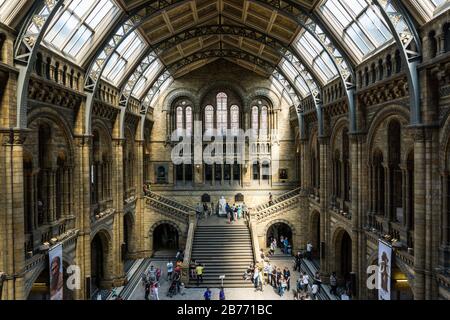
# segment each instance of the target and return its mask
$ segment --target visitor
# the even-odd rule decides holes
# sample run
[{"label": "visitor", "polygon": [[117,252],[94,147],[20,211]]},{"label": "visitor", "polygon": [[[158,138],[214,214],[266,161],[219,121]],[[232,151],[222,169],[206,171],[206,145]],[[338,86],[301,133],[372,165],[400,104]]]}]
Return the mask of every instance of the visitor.
[{"label": "visitor", "polygon": [[156,274],[155,272],[156,276],[156,281],[158,281],[159,283],[161,275],[161,270],[160,268],[156,268]]},{"label": "visitor", "polygon": [[207,288],[204,294],[204,299],[207,300],[211,300],[212,294],[211,290],[209,289],[211,288]]},{"label": "visitor", "polygon": [[289,246],[289,242],[287,237],[286,237],[283,242],[284,249],[284,253],[287,254],[289,254],[288,248]]},{"label": "visitor", "polygon": [[228,203],[226,203],[225,209],[226,211],[228,220],[230,224],[231,224],[233,220],[231,207],[230,207]]},{"label": "visitor", "polygon": [[317,283],[313,283],[311,290],[312,298],[314,300],[318,300],[317,298],[319,291],[319,285],[318,287]]},{"label": "visitor", "polygon": [[299,278],[296,283],[296,289],[294,293],[294,300],[300,300],[302,295],[302,280],[303,279]]},{"label": "visitor", "polygon": [[254,268],[253,264],[249,264],[251,265],[245,270],[243,278],[245,279],[243,280],[249,280],[254,278],[252,278],[253,276],[253,270]]},{"label": "visitor", "polygon": [[198,204],[197,202],[196,211],[196,216],[199,221],[201,219],[202,207],[199,202]]},{"label": "visitor", "polygon": [[309,278],[308,274],[304,274],[303,276],[302,283],[302,287],[304,292],[308,292],[309,286]]},{"label": "visitor", "polygon": [[273,265],[272,272],[270,279],[271,281],[270,283],[272,287],[276,288],[277,284],[277,268],[278,267],[274,266]]},{"label": "visitor", "polygon": [[205,202],[203,205],[203,211],[205,215],[205,220],[209,214],[210,216],[209,208],[208,210],[208,206]]},{"label": "visitor", "polygon": [[283,271],[283,275],[287,285],[287,291],[290,291],[290,279],[291,275],[290,271],[288,267],[285,267]]},{"label": "visitor", "polygon": [[307,258],[310,262],[312,259],[312,254],[313,246],[310,241],[309,243],[308,241],[307,248]]},{"label": "visitor", "polygon": [[318,270],[315,274],[313,282],[313,284],[316,284],[317,285],[318,293],[320,293],[321,287],[322,282],[320,273]]},{"label": "visitor", "polygon": [[271,243],[270,248],[270,255],[274,255],[275,253],[275,251],[277,247],[277,239],[276,241],[275,237]]},{"label": "visitor", "polygon": [[348,291],[344,291],[341,296],[341,300],[350,300],[350,293],[349,295]]},{"label": "visitor", "polygon": [[279,246],[280,246],[282,252],[284,253],[284,249],[283,251],[284,245],[284,239],[285,239],[283,235],[281,235],[280,238]]},{"label": "visitor", "polygon": [[243,218],[242,207],[241,205],[238,205],[237,209],[237,213],[238,219],[239,219]]},{"label": "visitor", "polygon": [[248,209],[246,204],[245,203],[244,201],[242,205],[242,210],[244,218],[246,219],[250,218],[248,216]]},{"label": "visitor", "polygon": [[167,268],[167,279],[168,281],[172,280],[173,269],[173,265],[172,261],[168,261],[167,266],[166,264]]},{"label": "visitor", "polygon": [[266,257],[263,250],[264,249],[260,249],[260,257],[262,261],[264,261]]},{"label": "visitor", "polygon": [[273,196],[271,192],[269,194],[269,206],[272,206],[274,204],[273,201]]},{"label": "visitor", "polygon": [[151,282],[147,281],[145,284],[144,289],[144,294],[145,292],[144,298],[145,300],[149,300],[149,296],[151,289]]},{"label": "visitor", "polygon": [[253,277],[253,281],[255,289],[255,291],[257,291],[259,286],[259,269],[256,265],[254,268]]},{"label": "visitor", "polygon": [[158,282],[154,282],[151,286],[152,295],[152,299],[155,300],[159,300],[159,294],[158,290],[159,284]]},{"label": "visitor", "polygon": [[294,271],[299,271],[300,273],[301,269],[301,265],[303,257],[302,253],[299,250],[295,256],[295,260]]},{"label": "visitor", "polygon": [[263,292],[264,281],[265,281],[264,279],[263,270],[258,268],[259,272],[258,279],[258,287],[261,292]]},{"label": "visitor", "polygon": [[145,196],[149,196],[150,194],[147,184],[144,184],[143,187],[143,191]]},{"label": "visitor", "polygon": [[174,274],[173,281],[172,281],[176,289],[175,295],[178,292],[180,292],[181,278],[181,272],[177,272],[177,270]]},{"label": "visitor", "polygon": [[281,284],[281,279],[283,275],[280,268],[277,268],[276,275],[276,288],[278,288],[278,290]]},{"label": "visitor", "polygon": [[271,284],[272,271],[272,267],[269,260],[267,260],[267,262],[264,267],[264,274],[267,280],[267,284]]},{"label": "visitor", "polygon": [[219,293],[219,300],[226,300],[225,296],[225,292],[223,287],[221,287],[221,289]]},{"label": "visitor", "polygon": [[189,263],[189,267],[191,278],[192,279],[196,280],[196,268],[197,264],[195,260],[191,260],[190,265]]},{"label": "visitor", "polygon": [[236,204],[233,204],[232,211],[233,211],[234,221],[236,221],[237,223],[238,219],[238,210]]},{"label": "visitor", "polygon": [[203,276],[204,270],[204,266],[203,264],[199,264],[198,266],[197,264],[196,270],[197,282],[197,286],[201,285],[200,284],[200,282],[203,283]]},{"label": "visitor", "polygon": [[150,282],[156,281],[156,270],[155,270],[153,265],[151,265],[149,271],[148,269],[147,280]]},{"label": "visitor", "polygon": [[336,272],[332,272],[332,274],[330,276],[330,286],[331,288],[330,293],[336,295],[337,295],[337,281]]},{"label": "visitor", "polygon": [[284,297],[283,296],[287,287],[287,283],[285,278],[282,276],[281,276],[279,285],[278,290],[279,290],[278,292],[280,296],[280,297]]}]

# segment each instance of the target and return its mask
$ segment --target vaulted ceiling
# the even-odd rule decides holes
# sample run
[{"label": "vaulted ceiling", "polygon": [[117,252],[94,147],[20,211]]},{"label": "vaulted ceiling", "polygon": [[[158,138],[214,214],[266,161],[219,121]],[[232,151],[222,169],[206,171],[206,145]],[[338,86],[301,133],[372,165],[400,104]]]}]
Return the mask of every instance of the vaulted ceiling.
[{"label": "vaulted ceiling", "polygon": [[[140,28],[150,45],[157,45],[164,41],[187,31],[207,26],[238,26],[250,30],[254,30],[267,35],[287,47],[292,43],[300,30],[300,26],[294,21],[266,4],[244,0],[191,0],[168,8],[161,14],[145,22]],[[275,49],[262,43],[241,35],[219,34],[214,35],[208,33],[203,36],[193,37],[167,50],[159,56],[164,65],[170,65],[181,59],[200,51],[209,50],[239,50],[259,57],[264,60],[276,65],[280,62],[281,56]],[[269,76],[268,72],[259,66],[247,60],[227,57],[226,59],[265,76]],[[174,76],[182,75],[217,59],[213,57],[194,62],[179,70]],[[130,11],[146,2],[142,0],[123,0],[126,11]],[[298,2],[307,7],[312,8],[314,0]]]}]

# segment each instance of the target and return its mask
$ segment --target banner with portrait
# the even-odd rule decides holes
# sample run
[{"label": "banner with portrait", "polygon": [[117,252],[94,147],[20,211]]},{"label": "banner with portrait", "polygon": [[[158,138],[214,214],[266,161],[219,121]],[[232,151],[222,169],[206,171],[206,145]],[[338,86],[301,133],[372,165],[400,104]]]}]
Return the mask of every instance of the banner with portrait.
[{"label": "banner with portrait", "polygon": [[381,240],[379,241],[378,262],[378,290],[379,300],[391,300],[391,281],[392,259],[392,247]]},{"label": "banner with portrait", "polygon": [[49,256],[50,278],[50,300],[63,300],[63,286],[64,282],[63,277],[63,248],[62,244],[61,244],[54,247],[49,250]]}]

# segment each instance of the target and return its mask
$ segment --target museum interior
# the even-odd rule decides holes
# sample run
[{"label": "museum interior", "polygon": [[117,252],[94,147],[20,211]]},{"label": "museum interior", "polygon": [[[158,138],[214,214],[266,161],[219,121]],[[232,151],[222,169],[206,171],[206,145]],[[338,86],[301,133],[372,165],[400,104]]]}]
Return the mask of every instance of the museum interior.
[{"label": "museum interior", "polygon": [[[346,295],[355,300],[450,300],[450,1],[439,0],[0,0],[0,300],[45,300],[144,299],[141,279],[151,267],[161,266],[161,297],[166,298],[166,263],[173,260],[186,294],[178,297],[191,300],[206,287],[227,289],[230,297],[257,293],[270,300],[272,292],[255,293],[252,282],[242,276],[250,264],[292,267],[299,252],[302,275],[292,269],[291,287],[296,290],[299,276],[319,277],[323,290],[313,296],[320,300],[340,300]],[[199,283],[191,264],[204,264],[204,279]]]}]

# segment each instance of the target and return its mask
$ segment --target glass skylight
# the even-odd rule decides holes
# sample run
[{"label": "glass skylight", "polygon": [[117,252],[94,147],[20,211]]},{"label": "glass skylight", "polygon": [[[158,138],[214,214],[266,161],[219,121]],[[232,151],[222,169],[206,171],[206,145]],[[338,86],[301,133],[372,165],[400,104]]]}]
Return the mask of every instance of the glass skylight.
[{"label": "glass skylight", "polygon": [[141,37],[136,31],[134,31],[126,37],[122,42],[117,49],[112,55],[105,68],[103,74],[104,79],[109,81],[115,85],[118,85],[129,70],[132,66],[135,61],[145,48],[146,44]]},{"label": "glass skylight", "polygon": [[51,47],[77,60],[83,49],[87,49],[89,44],[94,41],[96,33],[102,34],[103,29],[107,27],[107,23],[119,12],[119,8],[110,0],[97,0],[93,1],[81,0],[73,0],[68,3],[63,10],[61,10],[55,21],[47,33],[44,39],[45,43]]},{"label": "glass skylight", "polygon": [[162,63],[157,58],[148,68],[146,71],[140,78],[137,82],[135,87],[132,93],[133,97],[140,98],[144,92],[145,88],[146,88],[146,84],[152,83],[161,71],[163,67]]},{"label": "glass skylight", "polygon": [[299,74],[298,72],[291,63],[284,59],[283,59],[281,63],[280,62],[280,67],[288,78],[292,84],[294,84],[299,91],[300,91],[303,96],[307,96],[311,93],[308,86],[304,80]]},{"label": "glass skylight", "polygon": [[338,72],[334,64],[329,55],[321,45],[311,34],[307,32],[302,32],[297,41],[294,42],[294,46],[301,54],[306,61],[318,75],[322,81],[326,83],[338,75]]},{"label": "glass skylight", "polygon": [[392,35],[380,14],[378,9],[369,5],[370,0],[326,0],[320,7],[321,13],[325,16],[329,23],[339,34],[347,46],[351,46],[355,48],[357,57],[361,59],[365,56],[392,39]]}]

